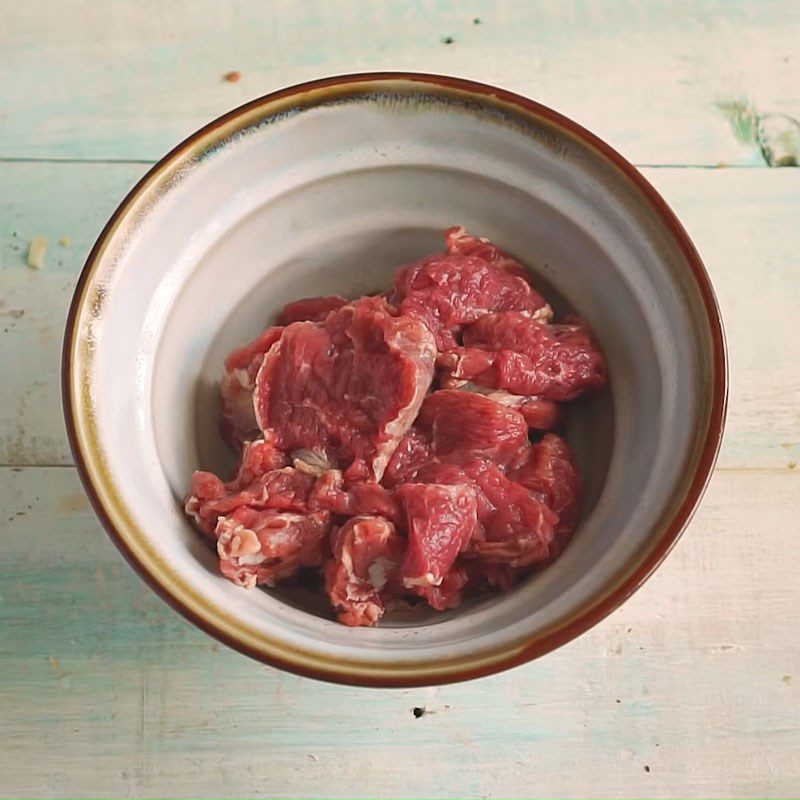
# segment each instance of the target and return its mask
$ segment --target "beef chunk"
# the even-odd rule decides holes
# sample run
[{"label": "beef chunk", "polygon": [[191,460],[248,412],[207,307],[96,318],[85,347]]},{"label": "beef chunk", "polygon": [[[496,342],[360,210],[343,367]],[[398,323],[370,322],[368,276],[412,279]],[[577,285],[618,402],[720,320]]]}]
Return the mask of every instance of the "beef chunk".
[{"label": "beef chunk", "polygon": [[329,550],[330,515],[324,512],[305,514],[256,509],[244,506],[238,508],[229,516],[221,516],[216,524],[217,548],[222,574],[237,584],[251,589],[257,585],[273,586],[280,580],[294,574],[299,568],[320,566]]},{"label": "beef chunk", "polygon": [[496,464],[483,458],[456,465],[432,461],[418,469],[417,480],[427,483],[456,484],[472,483],[477,490],[477,514],[479,525],[465,548],[465,553],[489,563],[505,564],[515,568],[525,568],[548,558],[558,517],[533,493],[521,485],[509,479]]},{"label": "beef chunk", "polygon": [[333,557],[325,565],[325,588],[339,621],[350,626],[374,626],[383,615],[387,603],[399,594],[397,577],[406,547],[406,539],[398,533],[392,523],[382,517],[365,515],[352,518],[336,533],[333,548]]},{"label": "beef chunk", "polygon": [[283,327],[272,327],[263,332],[259,337],[249,344],[235,350],[226,358],[220,387],[223,409],[220,425],[220,430],[225,440],[235,449],[240,450],[245,442],[259,437],[260,433],[256,420],[253,402],[253,393],[256,377],[264,356],[280,337],[283,331]]},{"label": "beef chunk", "polygon": [[569,535],[576,525],[580,513],[581,487],[580,473],[570,448],[562,438],[549,432],[541,441],[521,450],[508,472],[508,477],[535,493],[559,516],[557,531],[558,535]]},{"label": "beef chunk", "polygon": [[606,386],[606,368],[604,359],[586,324],[577,317],[566,317],[565,324],[544,325],[523,314],[511,311],[483,316],[465,329],[463,336],[464,345],[439,356],[438,364],[449,376],[448,385],[461,381],[471,381],[477,385],[505,390],[515,394],[533,396],[546,400],[559,401],[572,400],[588,391],[599,391]]},{"label": "beef chunk", "polygon": [[464,326],[491,312],[513,310],[527,317],[543,321],[549,320],[552,313],[548,304],[521,275],[524,271],[491,244],[455,233],[453,228],[448,232],[446,253],[429,257],[401,268],[395,277],[392,301],[402,313],[419,319],[433,332],[439,351],[456,347],[458,335]]},{"label": "beef chunk", "polygon": [[501,464],[507,463],[527,441],[528,428],[524,418],[519,412],[482,395],[455,390],[439,390],[428,395],[423,403],[416,423],[400,443],[387,469],[385,483],[390,486],[412,481],[419,467],[430,462],[455,464],[479,458],[492,459]]},{"label": "beef chunk", "polygon": [[280,325],[286,325],[300,321],[323,321],[331,311],[337,310],[349,302],[339,295],[329,296],[304,298],[287,304],[277,319]]},{"label": "beef chunk", "polygon": [[198,528],[208,536],[213,536],[218,517],[231,512],[241,506],[250,506],[258,508],[290,508],[303,511],[303,498],[293,505],[287,500],[288,496],[305,498],[314,481],[291,469],[284,469],[285,456],[270,443],[263,440],[245,443],[237,474],[233,480],[226,483],[212,473],[197,471],[193,474],[190,492],[185,502],[186,513],[193,518]]},{"label": "beef chunk", "polygon": [[265,358],[256,379],[255,404],[258,424],[284,451],[309,450],[319,454],[330,466],[343,469],[347,478],[379,480],[399,441],[413,421],[432,379],[435,350],[431,334],[421,323],[407,316],[395,316],[382,298],[365,298],[330,313],[322,323],[300,322],[289,325]]},{"label": "beef chunk", "polygon": [[458,554],[465,546],[475,531],[477,523],[477,509],[476,490],[470,483],[449,485],[423,484],[406,484],[399,487],[396,493],[404,511],[409,540],[409,544],[401,568],[401,574],[404,586],[424,596],[430,587],[439,586],[450,570]]}]

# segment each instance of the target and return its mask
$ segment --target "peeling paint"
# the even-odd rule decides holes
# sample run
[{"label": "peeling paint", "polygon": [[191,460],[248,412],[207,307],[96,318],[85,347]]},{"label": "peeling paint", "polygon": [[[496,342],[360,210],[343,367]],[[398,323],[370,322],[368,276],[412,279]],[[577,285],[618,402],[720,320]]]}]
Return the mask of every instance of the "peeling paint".
[{"label": "peeling paint", "polygon": [[797,167],[800,163],[800,122],[791,116],[780,113],[774,114],[764,114],[759,117],[757,129],[757,142],[766,161],[771,167]]}]

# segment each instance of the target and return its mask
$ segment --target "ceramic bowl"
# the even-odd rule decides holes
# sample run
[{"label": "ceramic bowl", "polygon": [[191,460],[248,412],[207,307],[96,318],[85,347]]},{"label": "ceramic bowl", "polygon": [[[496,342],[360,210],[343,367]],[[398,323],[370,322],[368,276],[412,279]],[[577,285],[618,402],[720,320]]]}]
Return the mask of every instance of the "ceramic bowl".
[{"label": "ceramic bowl", "polygon": [[[386,686],[435,684],[489,674],[539,656],[578,636],[624,601],[661,562],[688,521],[707,482],[720,443],[726,399],[726,363],[721,322],[709,279],[689,238],[664,201],[631,165],[591,133],[546,107],[499,89],[452,78],[412,74],[370,74],[324,79],[268,95],[215,120],[169,153],[133,189],[105,227],[82,272],[69,315],[63,359],[65,415],[76,462],[93,504],[113,540],[146,581],[187,618],[225,643],[262,661],[296,672],[340,682]],[[442,231],[453,223],[490,238],[532,268],[535,282],[590,321],[607,355],[611,384],[607,396],[574,407],[568,431],[587,479],[587,506],[575,538],[559,560],[506,594],[480,598],[448,613],[390,614],[377,629],[350,629],[335,622],[322,597],[302,590],[246,591],[219,576],[215,556],[185,519],[181,503],[195,468],[227,469],[233,460],[217,436],[217,385],[225,352],[256,335],[287,300],[310,294],[360,294],[388,286],[395,266],[442,248]]]}]

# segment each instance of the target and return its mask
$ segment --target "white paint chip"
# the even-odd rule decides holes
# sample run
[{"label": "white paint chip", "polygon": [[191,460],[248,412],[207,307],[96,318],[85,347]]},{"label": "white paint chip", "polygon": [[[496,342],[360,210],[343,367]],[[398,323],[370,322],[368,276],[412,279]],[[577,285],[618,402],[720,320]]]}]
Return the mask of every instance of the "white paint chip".
[{"label": "white paint chip", "polygon": [[44,266],[44,261],[48,246],[48,240],[44,237],[36,237],[31,241],[28,256],[28,263],[31,268],[40,269]]}]

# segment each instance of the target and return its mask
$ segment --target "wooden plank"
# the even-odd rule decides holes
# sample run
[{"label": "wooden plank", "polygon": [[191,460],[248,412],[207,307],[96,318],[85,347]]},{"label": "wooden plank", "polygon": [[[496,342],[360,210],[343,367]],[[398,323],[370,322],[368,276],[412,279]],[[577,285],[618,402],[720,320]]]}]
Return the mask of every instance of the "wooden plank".
[{"label": "wooden plank", "polygon": [[[718,472],[689,531],[655,577],[618,612],[578,640],[531,665],[486,680],[436,689],[382,691],[335,687],[279,673],[229,651],[185,623],[142,585],[106,540],[85,501],[73,469],[0,469],[0,675],[0,784],[8,796],[378,797],[662,796],[788,797],[800,783],[800,639],[800,550],[796,545],[800,500],[800,472]],[[411,712],[416,705],[427,709],[420,719]]]},{"label": "wooden plank", "polygon": [[[71,464],[60,408],[60,366],[62,337],[70,298],[85,257],[107,218],[145,167],[125,165],[0,164],[0,294],[0,410],[0,464]],[[46,237],[49,243],[43,270],[34,270],[26,264],[30,240],[36,236]]]},{"label": "wooden plank", "polygon": [[[519,91],[576,118],[640,164],[763,163],[753,135],[752,112],[780,112],[800,117],[800,84],[797,80],[797,40],[800,33],[800,5],[784,0],[713,1],[631,0],[609,3],[574,0],[476,0],[468,5],[430,0],[365,3],[354,0],[240,0],[221,4],[212,0],[196,0],[190,5],[149,0],[82,3],[78,14],[73,4],[31,0],[4,8],[0,42],[5,79],[0,90],[0,157],[155,159],[201,124],[249,99],[287,85],[325,75],[367,70],[400,69],[461,75]],[[237,84],[222,80],[231,69],[242,73]]]},{"label": "wooden plank", "polygon": [[[793,170],[708,170],[652,169],[645,172],[668,199],[687,226],[707,264],[719,294],[728,333],[731,367],[731,400],[722,467],[783,468],[791,461],[800,462],[800,385],[796,366],[800,359],[797,320],[800,316],[800,284],[797,280],[800,228],[796,222],[800,174]],[[0,386],[0,464],[70,464],[59,407],[58,373],[63,325],[72,288],[89,247],[112,208],[146,167],[140,165],[36,164],[0,164],[0,184],[6,188],[0,197],[0,371],[5,377]],[[26,266],[25,255],[31,237],[44,234],[51,242],[44,270],[36,271]],[[69,248],[57,244],[64,234],[72,239]]]}]

